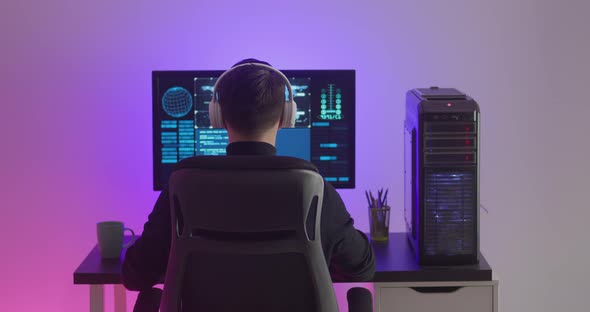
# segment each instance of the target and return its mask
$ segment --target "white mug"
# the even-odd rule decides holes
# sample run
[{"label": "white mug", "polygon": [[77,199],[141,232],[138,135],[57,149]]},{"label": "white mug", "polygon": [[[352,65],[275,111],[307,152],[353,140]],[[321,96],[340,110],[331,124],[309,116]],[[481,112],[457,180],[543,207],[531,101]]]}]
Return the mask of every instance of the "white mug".
[{"label": "white mug", "polygon": [[[128,228],[125,228],[123,222],[115,221],[106,221],[97,223],[97,234],[99,250],[103,259],[109,259],[120,258],[122,249],[128,247],[134,243],[136,237],[134,231]],[[124,245],[123,244],[125,230],[131,231],[132,237],[131,241]]]}]

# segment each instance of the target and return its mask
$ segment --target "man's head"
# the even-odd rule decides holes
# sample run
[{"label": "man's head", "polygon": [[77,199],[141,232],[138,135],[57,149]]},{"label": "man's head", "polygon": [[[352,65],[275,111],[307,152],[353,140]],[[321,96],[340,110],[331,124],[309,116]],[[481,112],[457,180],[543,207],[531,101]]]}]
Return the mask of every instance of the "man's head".
[{"label": "man's head", "polygon": [[[221,112],[225,126],[228,130],[231,141],[235,141],[237,137],[250,140],[256,140],[269,134],[275,137],[281,121],[281,117],[285,108],[285,80],[280,74],[262,66],[246,65],[234,69],[229,72],[219,81],[216,89]],[[270,66],[270,64],[254,59],[246,59],[235,64],[232,68],[245,63],[257,63]]]}]

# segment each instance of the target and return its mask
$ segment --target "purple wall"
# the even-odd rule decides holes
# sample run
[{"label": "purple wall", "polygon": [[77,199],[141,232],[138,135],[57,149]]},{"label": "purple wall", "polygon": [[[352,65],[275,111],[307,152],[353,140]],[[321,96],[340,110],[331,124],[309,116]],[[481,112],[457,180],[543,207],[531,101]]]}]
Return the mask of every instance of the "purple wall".
[{"label": "purple wall", "polygon": [[[402,231],[403,175],[402,153],[404,94],[408,89],[433,85],[457,87],[478,99],[483,111],[482,199],[491,214],[482,216],[482,250],[501,278],[500,310],[531,311],[559,309],[545,304],[543,298],[557,290],[545,285],[541,270],[555,268],[547,278],[572,287],[558,293],[559,301],[582,305],[584,279],[573,270],[562,272],[563,268],[585,267],[590,258],[587,250],[570,256],[566,262],[554,262],[545,254],[572,254],[575,243],[567,245],[545,229],[557,227],[562,237],[583,237],[582,222],[590,217],[577,203],[585,203],[584,183],[588,166],[575,166],[590,158],[588,144],[571,146],[565,165],[554,151],[566,146],[562,139],[570,133],[588,133],[588,107],[574,97],[546,97],[544,91],[551,89],[563,96],[588,87],[588,62],[573,61],[590,55],[588,44],[581,40],[587,33],[582,0],[568,6],[553,5],[548,1],[327,1],[72,1],[3,0],[0,4],[0,218],[0,309],[18,311],[85,311],[88,303],[88,287],[72,286],[72,272],[95,243],[95,223],[102,220],[122,220],[133,229],[140,230],[157,196],[151,189],[151,69],[224,69],[242,58],[257,57],[285,69],[357,69],[357,189],[340,192],[361,230],[368,230],[362,190],[388,186],[393,207],[392,231]],[[566,126],[550,131],[545,127],[565,106],[570,112]],[[556,208],[565,203],[583,217],[571,218]],[[553,191],[571,181],[580,183],[561,192]],[[558,47],[576,47],[566,51]]]}]

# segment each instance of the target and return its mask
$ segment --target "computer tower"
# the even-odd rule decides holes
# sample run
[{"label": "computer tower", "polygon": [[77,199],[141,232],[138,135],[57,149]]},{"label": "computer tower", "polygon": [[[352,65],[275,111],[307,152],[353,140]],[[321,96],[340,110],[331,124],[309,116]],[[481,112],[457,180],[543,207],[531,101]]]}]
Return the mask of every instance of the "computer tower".
[{"label": "computer tower", "polygon": [[478,104],[470,97],[456,89],[432,87],[409,90],[406,95],[406,104],[404,158],[404,211],[408,238],[413,248],[418,263],[422,265],[457,265],[478,263],[479,245],[479,177],[480,113]]}]

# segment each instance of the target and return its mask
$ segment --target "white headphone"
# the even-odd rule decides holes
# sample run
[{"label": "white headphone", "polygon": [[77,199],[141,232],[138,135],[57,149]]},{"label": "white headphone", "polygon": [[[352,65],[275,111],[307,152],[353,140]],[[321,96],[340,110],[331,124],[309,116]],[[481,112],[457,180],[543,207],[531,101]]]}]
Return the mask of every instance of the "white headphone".
[{"label": "white headphone", "polygon": [[225,128],[220,105],[217,99],[217,88],[219,83],[226,74],[237,68],[245,66],[257,66],[269,69],[280,75],[284,80],[289,93],[289,100],[285,102],[282,115],[282,122],[280,125],[281,128],[290,128],[294,127],[297,116],[297,108],[293,93],[292,88],[288,79],[282,72],[270,66],[259,63],[245,63],[233,67],[223,73],[217,80],[213,88],[213,93],[212,98],[209,104],[209,115],[210,123],[213,128]]}]

